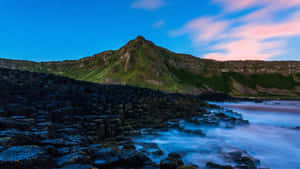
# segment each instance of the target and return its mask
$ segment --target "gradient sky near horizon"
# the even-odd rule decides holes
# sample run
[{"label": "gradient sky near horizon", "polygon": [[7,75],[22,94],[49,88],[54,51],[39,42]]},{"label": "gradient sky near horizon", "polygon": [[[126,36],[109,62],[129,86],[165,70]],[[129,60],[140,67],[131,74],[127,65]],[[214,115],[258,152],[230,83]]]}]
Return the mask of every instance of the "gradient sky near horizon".
[{"label": "gradient sky near horizon", "polygon": [[111,49],[117,49],[136,36],[141,35],[159,45],[176,52],[191,54],[198,57],[220,60],[300,60],[300,0],[180,0],[113,0],[107,1],[99,0],[0,0],[0,58],[17,59],[39,61],[64,60],[77,59]]}]

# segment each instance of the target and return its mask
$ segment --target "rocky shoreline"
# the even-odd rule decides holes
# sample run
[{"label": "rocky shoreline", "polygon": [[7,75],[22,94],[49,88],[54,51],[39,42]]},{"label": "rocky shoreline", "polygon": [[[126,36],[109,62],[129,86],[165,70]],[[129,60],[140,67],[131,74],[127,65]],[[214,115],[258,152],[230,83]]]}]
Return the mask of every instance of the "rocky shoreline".
[{"label": "rocky shoreline", "polygon": [[[147,144],[141,145],[145,151],[138,149],[132,139],[137,136],[152,134],[158,131],[176,129],[205,137],[201,131],[191,131],[185,130],[179,125],[182,120],[199,125],[230,127],[238,125],[247,125],[248,121],[233,112],[227,112],[216,106],[208,104],[201,98],[195,96],[179,94],[169,94],[144,88],[116,85],[103,85],[74,80],[52,75],[5,69],[0,69],[0,168],[11,169],[48,169],[52,168],[69,169],[120,168],[132,168],[153,169],[157,168],[168,169],[178,168],[183,169],[190,169],[197,168],[197,166],[184,164],[180,155],[175,152],[170,154],[158,164],[152,161],[147,151],[154,149],[151,153],[159,156],[165,154],[154,144]],[[238,165],[232,166],[224,166],[211,162],[207,163],[207,169],[240,168],[256,169],[259,162],[240,150],[223,155]]]}]

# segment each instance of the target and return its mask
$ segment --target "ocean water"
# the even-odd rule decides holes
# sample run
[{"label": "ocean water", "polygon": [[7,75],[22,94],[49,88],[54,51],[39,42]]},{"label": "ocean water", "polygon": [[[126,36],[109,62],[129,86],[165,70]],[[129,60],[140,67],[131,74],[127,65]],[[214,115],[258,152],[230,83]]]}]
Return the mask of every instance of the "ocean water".
[{"label": "ocean water", "polygon": [[210,127],[205,127],[187,123],[184,128],[192,130],[201,130],[207,135],[204,137],[197,135],[183,133],[177,130],[172,130],[165,132],[160,132],[159,135],[152,135],[136,138],[135,142],[150,143],[155,143],[165,152],[164,156],[160,157],[153,155],[152,158],[157,163],[170,152],[177,152],[182,155],[185,163],[190,164],[197,164],[199,168],[203,168],[207,162],[211,161],[219,164],[230,164],[234,165],[234,163],[224,157],[224,153],[236,150],[242,150],[247,152],[251,157],[260,160],[260,166],[275,169],[300,169],[300,129],[294,129],[300,126],[300,101],[269,101],[261,103],[248,102],[230,103],[212,103],[242,114],[243,118],[250,121],[250,125],[244,126],[239,126],[234,128]]}]

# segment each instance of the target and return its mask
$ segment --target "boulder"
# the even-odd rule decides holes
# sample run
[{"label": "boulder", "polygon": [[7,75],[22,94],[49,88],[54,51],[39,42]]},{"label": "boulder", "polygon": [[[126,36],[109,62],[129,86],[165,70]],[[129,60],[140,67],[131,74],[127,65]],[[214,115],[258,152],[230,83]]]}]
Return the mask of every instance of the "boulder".
[{"label": "boulder", "polygon": [[119,162],[121,165],[134,167],[138,166],[142,166],[145,162],[150,162],[151,164],[151,161],[144,153],[133,150],[124,150],[120,155],[120,160]]},{"label": "boulder", "polygon": [[182,158],[179,154],[173,153],[169,153],[167,158],[162,160],[161,160],[160,164],[160,168],[163,169],[175,169],[184,164],[182,160]]},{"label": "boulder", "polygon": [[255,159],[251,157],[245,152],[238,150],[234,151],[233,151],[226,154],[225,157],[230,160],[238,164],[239,168],[254,169],[256,169],[259,164],[260,166],[260,161]]}]

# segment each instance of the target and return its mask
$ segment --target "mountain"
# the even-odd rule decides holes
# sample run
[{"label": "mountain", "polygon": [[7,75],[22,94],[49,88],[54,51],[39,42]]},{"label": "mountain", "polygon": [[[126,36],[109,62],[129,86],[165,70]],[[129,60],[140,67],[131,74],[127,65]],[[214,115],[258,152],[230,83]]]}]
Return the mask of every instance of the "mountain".
[{"label": "mountain", "polygon": [[124,84],[161,90],[169,92],[176,92],[198,94],[204,91],[214,91],[229,94],[234,96],[255,97],[300,98],[300,62],[296,61],[232,61],[222,62],[198,58],[187,54],[178,54],[158,46],[139,35],[136,39],[132,40],[118,50],[112,50],[103,52],[90,57],[86,57],[78,60],[51,62],[35,62],[15,60],[0,59],[0,68],[18,69],[44,73],[49,73],[68,77],[74,79],[99,83],[116,84]]}]

